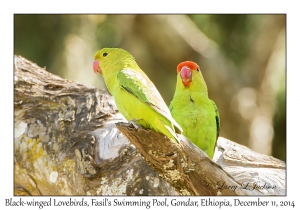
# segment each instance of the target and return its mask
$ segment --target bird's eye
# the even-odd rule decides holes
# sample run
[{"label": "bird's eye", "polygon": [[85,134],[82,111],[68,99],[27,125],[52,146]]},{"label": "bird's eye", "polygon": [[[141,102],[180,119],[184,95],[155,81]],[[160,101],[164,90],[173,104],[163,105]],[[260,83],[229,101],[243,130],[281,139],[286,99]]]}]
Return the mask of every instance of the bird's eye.
[{"label": "bird's eye", "polygon": [[199,73],[200,72],[200,68],[199,67],[196,69]]},{"label": "bird's eye", "polygon": [[106,57],[108,54],[109,53],[105,52],[103,53],[103,57]]}]

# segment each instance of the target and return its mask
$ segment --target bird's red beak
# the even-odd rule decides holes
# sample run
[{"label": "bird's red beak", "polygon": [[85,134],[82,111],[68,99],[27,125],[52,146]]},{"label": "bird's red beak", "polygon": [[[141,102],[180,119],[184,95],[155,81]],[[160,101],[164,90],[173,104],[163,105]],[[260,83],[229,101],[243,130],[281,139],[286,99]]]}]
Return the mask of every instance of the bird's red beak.
[{"label": "bird's red beak", "polygon": [[182,79],[182,81],[185,86],[189,86],[192,80],[192,73],[190,69],[191,68],[189,68],[186,66],[182,67],[182,68],[180,72],[180,75]]},{"label": "bird's red beak", "polygon": [[102,70],[101,70],[99,61],[97,60],[95,60],[93,64],[93,67],[94,73],[98,73],[102,74]]}]

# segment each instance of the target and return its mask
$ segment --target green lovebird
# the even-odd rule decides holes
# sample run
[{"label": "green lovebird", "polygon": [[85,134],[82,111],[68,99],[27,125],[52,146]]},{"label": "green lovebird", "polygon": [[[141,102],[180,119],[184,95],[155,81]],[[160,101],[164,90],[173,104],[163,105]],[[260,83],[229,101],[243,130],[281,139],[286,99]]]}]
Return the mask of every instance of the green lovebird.
[{"label": "green lovebird", "polygon": [[186,61],[178,64],[177,69],[178,74],[176,88],[173,99],[170,104],[169,108],[173,117],[183,129],[183,134],[191,141],[206,153],[211,158],[213,157],[216,141],[219,135],[220,127],[220,119],[217,107],[213,101],[209,99],[207,87],[198,65],[191,61]]},{"label": "green lovebird", "polygon": [[168,137],[177,141],[177,137],[176,133],[182,133],[182,129],[174,119],[173,119],[169,110],[163,99],[155,86],[147,76],[140,68],[131,54],[123,49],[117,48],[103,48],[96,53],[93,65],[94,72],[102,74],[107,87],[109,91],[114,98],[116,104],[121,114],[129,121],[133,121],[145,128],[148,128],[161,133]]}]

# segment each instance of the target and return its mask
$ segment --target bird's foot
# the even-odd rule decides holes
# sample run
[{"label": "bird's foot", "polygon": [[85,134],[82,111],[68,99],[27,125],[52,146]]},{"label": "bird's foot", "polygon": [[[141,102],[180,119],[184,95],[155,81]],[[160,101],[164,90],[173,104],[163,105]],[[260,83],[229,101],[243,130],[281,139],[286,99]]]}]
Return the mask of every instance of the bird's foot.
[{"label": "bird's foot", "polygon": [[129,123],[132,124],[135,129],[139,129],[141,126],[135,123],[135,122],[139,120],[140,119],[135,119],[135,118],[131,120],[127,123]]}]

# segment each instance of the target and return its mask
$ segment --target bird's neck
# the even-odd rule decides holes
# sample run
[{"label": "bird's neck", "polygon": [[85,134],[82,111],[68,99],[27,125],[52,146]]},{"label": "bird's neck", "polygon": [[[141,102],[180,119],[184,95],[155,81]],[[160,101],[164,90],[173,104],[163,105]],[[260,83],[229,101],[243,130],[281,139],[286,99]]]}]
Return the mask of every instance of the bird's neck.
[{"label": "bird's neck", "polygon": [[195,94],[200,94],[208,97],[208,91],[207,86],[204,80],[200,78],[200,82],[199,80],[198,82],[199,78],[197,78],[197,81],[193,80],[187,88],[184,84],[183,84],[181,80],[180,75],[177,76],[177,81],[178,81],[176,85],[176,92],[193,92]]}]

